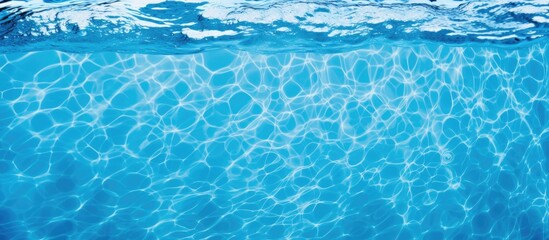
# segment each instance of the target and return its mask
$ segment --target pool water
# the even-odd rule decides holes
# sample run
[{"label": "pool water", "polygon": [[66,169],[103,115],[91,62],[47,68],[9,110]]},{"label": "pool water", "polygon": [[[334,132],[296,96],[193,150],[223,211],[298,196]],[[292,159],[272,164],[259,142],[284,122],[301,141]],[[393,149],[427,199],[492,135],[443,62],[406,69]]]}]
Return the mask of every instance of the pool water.
[{"label": "pool water", "polygon": [[287,53],[266,55],[224,50],[188,55],[152,55],[107,53],[77,54],[49,51],[0,55],[0,204],[0,239],[298,239],[302,238],[343,239],[458,239],[475,238],[544,239],[548,237],[549,148],[548,111],[549,47],[545,44],[537,44],[517,50],[481,47],[447,47],[435,44],[421,44],[406,47],[376,46],[339,54]]},{"label": "pool water", "polygon": [[545,1],[372,0],[348,1],[257,1],[69,0],[0,0],[0,240],[39,239],[399,239],[522,239],[549,240],[549,30],[549,4]]}]

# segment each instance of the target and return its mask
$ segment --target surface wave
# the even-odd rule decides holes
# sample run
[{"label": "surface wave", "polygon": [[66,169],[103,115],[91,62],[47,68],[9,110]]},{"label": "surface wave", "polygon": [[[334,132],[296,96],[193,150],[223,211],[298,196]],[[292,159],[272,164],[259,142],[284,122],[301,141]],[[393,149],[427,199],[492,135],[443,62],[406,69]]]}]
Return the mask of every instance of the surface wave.
[{"label": "surface wave", "polygon": [[549,26],[549,3],[543,0],[521,1],[500,0],[495,1],[419,0],[307,1],[240,0],[174,1],[148,0],[141,1],[121,0],[102,0],[94,1],[72,0],[67,1],[57,0],[0,0],[0,52],[54,49],[74,52],[87,51],[112,51],[156,53],[184,53],[216,48],[258,49],[265,52],[276,52],[285,50],[300,51],[328,51],[351,50],[362,44],[383,41],[432,41],[454,44],[477,42],[494,44],[515,44],[547,38]]}]

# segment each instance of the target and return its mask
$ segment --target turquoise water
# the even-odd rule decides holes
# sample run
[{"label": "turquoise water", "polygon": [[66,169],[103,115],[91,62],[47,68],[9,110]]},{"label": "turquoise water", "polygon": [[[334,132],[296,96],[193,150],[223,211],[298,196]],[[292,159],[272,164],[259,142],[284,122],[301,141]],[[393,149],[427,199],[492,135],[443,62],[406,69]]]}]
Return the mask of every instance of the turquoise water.
[{"label": "turquoise water", "polygon": [[[39,36],[28,35],[17,41],[10,38],[38,15],[80,5],[73,1],[29,2],[29,8],[43,9],[16,20],[11,30],[4,30],[0,58],[0,239],[452,239],[549,239],[549,46],[543,36],[537,40],[527,39],[543,33],[542,13],[547,6],[540,3],[516,21],[540,23],[524,32],[516,31],[518,42],[509,42],[501,30],[475,35],[474,24],[454,29],[469,32],[466,40],[448,32],[391,40],[387,31],[351,46],[346,37],[320,48],[325,40],[294,35],[277,51],[278,40],[261,39],[269,44],[249,43],[259,35],[225,32],[230,37],[196,36],[218,32],[188,32],[184,41],[200,41],[177,47],[144,41],[144,34],[132,39],[120,38],[135,31],[104,33],[105,42],[90,42],[84,50],[77,50],[75,41],[92,41],[83,34],[70,37],[71,31],[85,31],[86,16],[79,16],[79,27]],[[393,7],[434,8],[436,12],[468,8],[450,1],[418,3],[357,4],[357,9]],[[104,16],[122,1],[81,7],[105,7]],[[0,3],[16,9],[19,0]],[[197,9],[208,19],[207,11],[217,5]],[[504,6],[485,3],[490,9]],[[162,39],[162,35],[150,35],[154,39]]]}]

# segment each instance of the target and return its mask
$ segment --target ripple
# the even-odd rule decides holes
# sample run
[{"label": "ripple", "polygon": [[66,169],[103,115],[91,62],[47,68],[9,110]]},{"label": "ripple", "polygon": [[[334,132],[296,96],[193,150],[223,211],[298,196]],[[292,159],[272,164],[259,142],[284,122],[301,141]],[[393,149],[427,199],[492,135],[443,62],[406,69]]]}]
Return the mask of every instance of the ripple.
[{"label": "ripple", "polygon": [[459,47],[420,44],[405,46],[372,45],[361,50],[331,54],[309,53],[254,54],[249,52],[221,50],[187,55],[156,55],[105,53],[82,54],[51,51],[0,55],[0,76],[9,76],[0,83],[0,238],[145,238],[158,239],[205,238],[347,238],[354,239],[377,238],[507,238],[543,239],[547,234],[547,181],[548,105],[546,44],[534,44],[516,50],[475,46]]},{"label": "ripple", "polygon": [[238,0],[228,2],[216,0],[200,1],[172,1],[150,0],[143,1],[117,0],[85,1],[80,0],[52,1],[35,1],[9,0],[0,2],[0,52],[23,52],[52,49],[74,52],[112,51],[138,53],[180,54],[227,48],[267,53],[288,52],[343,52],[359,49],[369,44],[390,41],[398,42],[436,42],[452,44],[482,43],[514,46],[531,41],[545,41],[549,22],[549,4],[542,0],[521,1],[505,0],[492,1],[424,0],[402,0],[380,1],[372,0],[350,1],[260,1]]}]

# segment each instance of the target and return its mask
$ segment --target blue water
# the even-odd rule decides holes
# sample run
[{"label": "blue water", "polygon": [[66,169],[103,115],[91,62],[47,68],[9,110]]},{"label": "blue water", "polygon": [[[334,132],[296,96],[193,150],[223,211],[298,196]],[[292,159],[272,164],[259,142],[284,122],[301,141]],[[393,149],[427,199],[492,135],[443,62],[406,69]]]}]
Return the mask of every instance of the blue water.
[{"label": "blue water", "polygon": [[[549,5],[536,1],[517,2],[405,1],[315,2],[273,1],[235,1],[228,7],[217,1],[190,3],[149,0],[139,4],[128,1],[0,1],[0,35],[0,144],[0,239],[434,239],[549,239],[549,49],[543,17],[549,19]],[[28,28],[40,21],[52,21],[44,16],[56,16],[53,22],[77,22],[79,26],[36,35]],[[471,19],[488,22],[498,20],[510,28],[492,29],[452,18],[442,24],[443,17],[467,11]],[[355,12],[381,12],[363,25],[353,25],[357,17],[335,20],[319,14],[342,16],[351,9]],[[390,8],[397,13],[408,9],[407,18],[426,8],[435,15],[423,20],[387,17]],[[219,32],[182,23],[194,11]],[[301,23],[321,24],[319,19],[325,21],[327,31],[314,36],[306,29],[293,29]],[[436,23],[454,30],[427,34],[417,33]],[[300,8],[324,6],[301,19],[282,16],[301,15]],[[112,20],[116,27],[104,28],[97,15],[108,19],[117,13],[120,18]],[[328,36],[332,30],[357,30],[347,37]],[[289,28],[278,40],[268,35],[283,25]],[[150,34],[174,28],[197,28],[179,31],[176,35]],[[270,8],[282,13],[280,18],[265,19]],[[179,17],[174,9],[183,3],[189,10]],[[223,7],[242,8],[229,14],[223,16]],[[518,22],[534,24],[532,28],[517,29]],[[248,23],[244,18],[276,23]],[[415,27],[408,39],[405,27]],[[154,15],[152,11],[165,11],[161,17]]]}]

